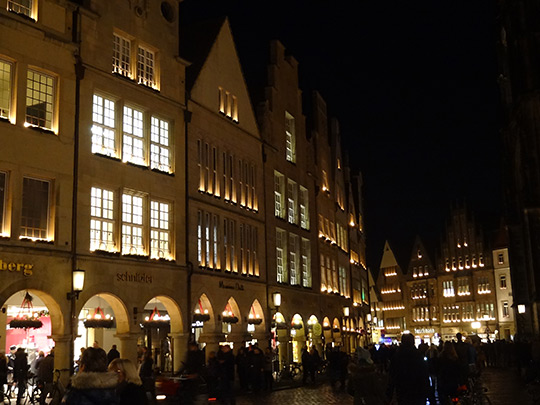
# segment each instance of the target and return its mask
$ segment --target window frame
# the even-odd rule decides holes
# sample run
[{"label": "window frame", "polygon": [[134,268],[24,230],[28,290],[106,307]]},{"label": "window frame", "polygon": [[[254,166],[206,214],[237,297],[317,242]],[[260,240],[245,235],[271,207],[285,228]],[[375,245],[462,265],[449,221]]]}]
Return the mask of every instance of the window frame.
[{"label": "window frame", "polygon": [[[26,84],[25,89],[26,93],[24,97],[25,101],[25,114],[24,127],[34,127],[57,134],[57,123],[56,119],[57,109],[58,76],[50,72],[47,72],[33,66],[28,66],[26,73]],[[50,112],[45,107],[45,118],[34,116],[29,114],[29,108],[33,106],[29,104],[29,100],[28,95],[29,91],[34,92],[34,87],[29,87],[30,82],[30,74],[33,74],[32,83],[38,83],[40,88],[43,83],[41,83],[41,77],[46,78],[51,80],[51,84],[45,83],[46,86],[51,88],[51,93],[43,93],[39,89],[39,94],[45,94],[46,98],[50,98],[50,103],[46,100],[44,105],[50,105]],[[30,122],[29,117],[38,120],[38,123]],[[39,82],[34,81],[36,75],[40,76]],[[40,124],[39,120],[45,120],[44,125]],[[50,115],[50,123],[48,124],[47,115]],[[39,105],[39,103],[33,105]]]},{"label": "window frame", "polygon": [[[15,112],[13,108],[13,101],[14,75],[15,62],[0,56],[0,65],[5,64],[9,69],[9,71],[0,69],[0,75],[7,76],[5,92],[7,96],[5,100],[7,104],[3,108],[1,103],[0,106],[0,119],[6,119],[13,123],[13,117]],[[0,84],[5,80],[0,78],[0,79]],[[0,85],[0,90],[3,88]]]},{"label": "window frame", "polygon": [[[8,189],[9,180],[9,176],[8,172],[4,171],[0,171],[0,237],[7,237],[8,235],[6,228],[7,228],[7,199],[9,190]],[[1,180],[3,175],[3,181]]]},{"label": "window frame", "polygon": [[[90,251],[92,252],[97,250],[102,251],[117,252],[115,236],[116,227],[115,208],[115,192],[106,188],[96,187],[92,186],[90,190]],[[100,236],[98,246],[93,248],[93,241],[99,239],[92,238],[93,232],[99,232]],[[103,232],[107,232],[111,235],[109,241],[103,238]],[[113,198],[104,200],[103,193],[105,191]],[[107,210],[111,215],[111,219],[103,215],[103,210]],[[99,229],[93,226],[93,221],[99,221],[100,224]],[[111,207],[104,208],[104,201],[110,201]],[[94,205],[94,198],[99,198],[100,203],[99,206]],[[101,213],[100,215],[93,215],[94,209],[99,209]],[[94,195],[94,190],[100,190],[100,197]],[[109,229],[106,231],[103,230],[103,223],[107,224]],[[104,249],[100,248],[102,244],[106,245]]]},{"label": "window frame", "polygon": [[[54,187],[53,185],[53,181],[49,179],[44,179],[32,176],[24,176],[23,179],[22,189],[21,208],[19,234],[19,238],[23,240],[42,241],[52,241],[55,239],[50,235],[53,233],[52,226],[52,203]],[[40,225],[45,225],[45,228],[41,228],[26,226],[22,225],[26,222],[24,220],[25,214],[25,180],[40,182],[43,184],[47,182],[46,208],[40,207],[40,211],[45,211],[45,218],[39,218]],[[39,236],[24,234],[23,236],[23,229],[34,229],[43,232],[43,236]],[[28,220],[36,219],[36,217],[33,218],[28,215]],[[40,221],[43,219],[44,224]],[[31,208],[27,206],[26,207]]]}]

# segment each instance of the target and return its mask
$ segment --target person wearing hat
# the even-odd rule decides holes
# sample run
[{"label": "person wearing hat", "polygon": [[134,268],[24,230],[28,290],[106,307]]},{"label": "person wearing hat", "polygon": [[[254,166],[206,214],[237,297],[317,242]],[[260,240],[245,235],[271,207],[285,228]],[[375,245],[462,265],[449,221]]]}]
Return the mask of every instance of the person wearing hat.
[{"label": "person wearing hat", "polygon": [[385,393],[383,389],[384,386],[381,375],[377,373],[369,351],[359,347],[356,350],[356,360],[348,365],[349,379],[347,389],[349,394],[354,397],[354,405],[382,405],[386,403]]}]

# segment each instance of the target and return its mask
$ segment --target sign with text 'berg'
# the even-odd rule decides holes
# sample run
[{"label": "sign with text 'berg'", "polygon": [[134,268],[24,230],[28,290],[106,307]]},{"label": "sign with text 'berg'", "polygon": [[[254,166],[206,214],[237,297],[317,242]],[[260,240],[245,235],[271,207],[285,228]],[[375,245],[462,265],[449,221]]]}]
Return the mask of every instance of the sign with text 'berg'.
[{"label": "sign with text 'berg'", "polygon": [[33,274],[33,270],[34,264],[15,262],[7,261],[0,258],[0,272],[19,272],[26,276],[30,276]]}]

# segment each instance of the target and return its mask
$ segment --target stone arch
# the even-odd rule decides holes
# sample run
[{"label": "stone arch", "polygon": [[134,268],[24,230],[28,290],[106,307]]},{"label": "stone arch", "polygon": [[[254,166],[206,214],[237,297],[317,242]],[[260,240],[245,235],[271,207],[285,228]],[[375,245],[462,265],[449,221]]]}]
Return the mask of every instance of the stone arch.
[{"label": "stone arch", "polygon": [[114,314],[115,321],[116,325],[116,333],[119,334],[130,333],[130,327],[129,316],[127,308],[124,302],[117,296],[109,292],[101,292],[93,294],[85,294],[85,296],[89,296],[86,300],[80,299],[81,304],[79,310],[79,314],[89,300],[95,296],[103,299],[111,308]]},{"label": "stone arch", "polygon": [[202,293],[194,304],[193,308],[192,313],[197,313],[197,311],[204,313],[208,313],[210,319],[204,323],[203,329],[203,333],[208,333],[216,331],[216,318],[212,304],[206,293]]},{"label": "stone arch", "polygon": [[266,320],[265,318],[263,309],[258,300],[259,299],[254,299],[254,300],[251,305],[247,316],[248,322],[250,318],[261,319],[262,319],[262,321],[256,328],[260,330],[265,330],[266,328]]},{"label": "stone arch", "polygon": [[334,342],[341,342],[341,325],[338,319],[339,318],[334,318],[334,320],[332,322],[332,334]]},{"label": "stone arch", "polygon": [[[25,287],[25,282],[21,281],[12,284],[0,293],[0,301],[2,305],[8,301],[11,297],[19,292],[27,291],[32,295],[37,296],[45,305],[49,310],[49,314],[51,321],[51,335],[64,335],[65,333],[69,333],[69,325],[66,326],[66,322],[69,322],[69,316],[64,318],[64,312],[62,307],[52,295],[40,289],[28,288]],[[53,291],[54,289],[51,284],[46,290]],[[69,310],[66,305],[65,310]]]},{"label": "stone arch", "polygon": [[240,309],[234,297],[230,296],[221,314],[223,316],[227,310],[227,308],[230,308],[230,310],[234,315],[234,316],[238,317],[238,321],[236,324],[232,324],[231,327],[231,331],[234,332],[239,332],[242,330],[242,326],[244,323],[242,318]]},{"label": "stone arch", "polygon": [[170,318],[170,333],[183,333],[184,329],[183,319],[180,307],[175,300],[168,296],[163,295],[159,295],[154,297],[162,303],[165,307]]}]

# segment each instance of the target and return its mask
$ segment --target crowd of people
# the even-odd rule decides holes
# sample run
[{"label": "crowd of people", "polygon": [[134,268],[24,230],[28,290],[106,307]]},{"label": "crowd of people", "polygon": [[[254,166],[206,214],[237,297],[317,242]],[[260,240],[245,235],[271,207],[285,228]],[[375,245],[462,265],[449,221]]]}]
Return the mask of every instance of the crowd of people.
[{"label": "crowd of people", "polygon": [[[460,388],[466,386],[470,375],[488,366],[501,367],[515,366],[522,376],[535,375],[540,377],[540,343],[496,341],[483,343],[475,336],[465,339],[458,333],[455,338],[435,345],[422,342],[416,347],[414,335],[403,334],[399,345],[371,345],[366,348],[358,347],[351,356],[338,346],[327,345],[320,355],[315,347],[303,348],[301,354],[302,384],[315,384],[322,373],[334,389],[346,390],[354,397],[354,404],[377,405],[392,403],[411,405],[430,403],[450,404]],[[239,348],[235,356],[230,345],[221,345],[217,351],[203,352],[196,343],[190,343],[180,371],[180,404],[193,404],[202,392],[222,404],[234,404],[236,393],[262,393],[272,391],[277,368],[277,353],[268,347],[263,350],[256,344],[249,344]],[[156,372],[151,351],[141,346],[137,364],[122,358],[115,344],[107,353],[96,341],[92,347],[81,349],[81,354],[75,365],[75,373],[61,403],[72,404],[151,405],[156,400]],[[17,383],[17,405],[21,402],[29,378],[33,378],[41,389],[40,403],[44,403],[53,386],[54,364],[54,347],[48,355],[40,351],[30,360],[24,348],[12,347],[8,355],[0,354],[0,396],[9,380]]]}]

